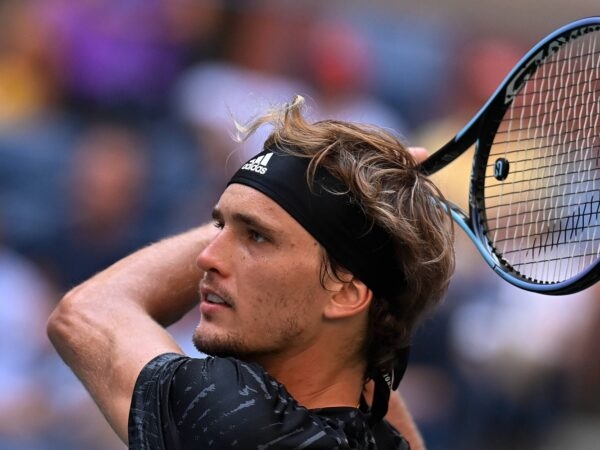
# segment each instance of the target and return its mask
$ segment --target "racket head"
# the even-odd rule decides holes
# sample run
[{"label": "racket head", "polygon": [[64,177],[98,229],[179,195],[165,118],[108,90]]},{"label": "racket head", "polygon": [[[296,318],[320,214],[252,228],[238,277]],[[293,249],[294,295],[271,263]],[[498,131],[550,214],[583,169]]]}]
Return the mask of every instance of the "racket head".
[{"label": "racket head", "polygon": [[600,279],[600,16],[574,22],[556,31],[535,46],[514,68],[471,125],[478,130],[470,189],[470,208],[469,223],[462,223],[486,260],[501,277],[524,289],[549,294],[568,294],[584,289]]}]

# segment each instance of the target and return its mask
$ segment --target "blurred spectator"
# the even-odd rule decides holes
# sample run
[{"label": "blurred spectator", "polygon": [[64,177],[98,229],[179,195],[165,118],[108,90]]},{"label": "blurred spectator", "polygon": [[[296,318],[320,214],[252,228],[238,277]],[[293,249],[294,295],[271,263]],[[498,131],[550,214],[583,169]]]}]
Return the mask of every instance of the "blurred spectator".
[{"label": "blurred spectator", "polygon": [[0,236],[0,355],[0,447],[4,450],[77,450],[84,448],[99,450],[114,450],[121,447],[102,419],[101,415],[83,388],[52,349],[45,333],[46,321],[58,295],[56,289],[38,268],[23,256],[3,244]]},{"label": "blurred spectator", "polygon": [[[212,211],[229,178],[227,168],[229,164],[223,160],[211,145],[211,140],[197,129],[191,133],[195,135],[185,153],[174,159],[172,146],[167,155],[157,155],[155,164],[160,165],[162,160],[167,159],[162,166],[162,170],[165,183],[154,206],[164,215],[161,234],[170,234],[188,229],[210,220]],[[165,173],[165,166],[171,164],[171,173]],[[232,138],[229,138],[231,147],[235,145]],[[180,163],[173,164],[178,158]]]},{"label": "blurred spectator", "polygon": [[[167,92],[186,61],[185,39],[190,36],[188,23],[186,32],[170,20],[177,20],[181,23],[181,15],[170,2],[163,0],[90,0],[83,2],[74,2],[67,0],[53,0],[38,4],[44,11],[47,21],[53,28],[54,37],[60,49],[61,76],[70,105],[85,113],[91,110],[109,111],[129,115],[141,116],[163,112]],[[194,24],[210,27],[210,21],[198,20]],[[199,10],[202,14],[211,10],[200,2]],[[201,17],[196,14],[189,14],[188,20]],[[191,2],[186,2],[188,9]]]},{"label": "blurred spectator", "polygon": [[404,10],[398,2],[381,8],[372,8],[371,5],[356,8],[348,14],[353,27],[360,29],[371,45],[372,52],[370,56],[373,66],[373,94],[382,99],[390,106],[399,112],[409,130],[413,130],[440,112],[440,99],[456,47],[456,42],[459,30],[449,27],[447,22],[436,15],[424,15]]},{"label": "blurred spectator", "polygon": [[62,222],[65,211],[61,193],[61,185],[64,168],[68,162],[75,137],[77,133],[77,125],[69,117],[57,115],[40,115],[4,129],[0,134],[0,203],[3,209],[5,238],[11,245],[27,255],[32,255],[39,246],[43,246],[56,231]]},{"label": "blurred spectator", "polygon": [[56,51],[50,30],[37,8],[38,2],[34,0],[8,0],[0,3],[0,109],[0,204],[3,210],[3,221],[6,242],[26,253],[48,237],[58,225],[62,212],[58,194],[58,176],[67,156],[72,130],[71,121],[55,111],[62,99],[58,79]]},{"label": "blurred spectator", "polygon": [[47,432],[52,420],[53,412],[50,391],[42,369],[51,351],[45,333],[45,324],[52,307],[55,295],[50,285],[33,265],[23,257],[0,243],[0,352],[1,356],[0,361],[0,448],[7,449],[19,448],[24,450],[44,448],[43,432]]},{"label": "blurred spectator", "polygon": [[567,392],[566,376],[571,370],[570,356],[577,343],[578,330],[584,329],[596,300],[591,292],[553,298],[520,290],[503,281],[483,263],[472,244],[459,234],[457,252],[457,270],[445,302],[417,333],[410,365],[402,389],[428,444],[433,448],[469,450],[510,448],[517,449],[546,448],[543,444],[549,431],[558,427],[566,409],[565,396]]},{"label": "blurred spectator", "polygon": [[307,32],[304,49],[306,61],[303,74],[314,89],[316,115],[320,118],[334,118],[372,124],[388,128],[399,134],[406,133],[407,127],[397,112],[374,95],[374,70],[373,57],[374,49],[362,32],[341,19],[315,19]]},{"label": "blurred spectator", "polygon": [[289,101],[297,94],[309,94],[307,86],[302,82],[289,76],[289,66],[299,55],[290,54],[290,41],[296,38],[294,31],[298,25],[294,16],[267,8],[254,7],[229,10],[226,28],[227,32],[223,37],[219,58],[192,66],[181,75],[175,88],[173,97],[174,107],[178,116],[195,128],[206,154],[205,158],[217,167],[227,167],[230,172],[234,171],[239,162],[256,153],[263,143],[268,131],[262,130],[245,143],[240,145],[234,143],[231,137],[235,132],[233,120],[243,123],[269,107]]},{"label": "blurred spectator", "polygon": [[122,125],[108,124],[93,124],[81,137],[65,174],[66,221],[39,256],[55,273],[62,287],[68,288],[84,280],[147,242],[150,238],[143,226],[146,199],[144,191],[148,180],[148,162],[142,137],[133,129]]},{"label": "blurred spectator", "polygon": [[172,40],[181,46],[183,55],[183,67],[213,57],[216,50],[219,46],[226,9],[227,0],[180,0],[176,1],[168,0],[161,0],[163,5],[165,18],[168,29],[168,34]]},{"label": "blurred spectator", "polygon": [[566,396],[563,411],[563,418],[557,426],[548,433],[543,443],[543,448],[549,450],[558,450],[562,448],[575,448],[579,450],[596,450],[600,441],[600,304],[600,284],[597,283],[586,291],[590,299],[586,320],[573,330],[576,338],[572,344],[563,355],[563,359],[566,372]]},{"label": "blurred spectator", "polygon": [[569,384],[571,391],[572,406],[573,410],[583,413],[600,414],[600,301],[600,284],[597,283],[589,289],[588,294],[594,301],[590,306],[586,321],[574,331],[577,337],[576,341],[569,352],[566,361],[570,363]]},{"label": "blurred spectator", "polygon": [[5,0],[0,5],[0,99],[0,128],[12,126],[21,121],[29,119],[57,104],[61,97],[58,85],[58,63],[50,31],[35,6],[35,0]]},{"label": "blurred spectator", "polygon": [[90,400],[84,389],[51,348],[46,337],[45,324],[53,304],[58,295],[40,271],[27,259],[6,247],[0,245],[0,362],[0,447],[4,450],[77,450],[84,448],[99,450],[115,450],[121,447],[104,422],[97,408]]}]

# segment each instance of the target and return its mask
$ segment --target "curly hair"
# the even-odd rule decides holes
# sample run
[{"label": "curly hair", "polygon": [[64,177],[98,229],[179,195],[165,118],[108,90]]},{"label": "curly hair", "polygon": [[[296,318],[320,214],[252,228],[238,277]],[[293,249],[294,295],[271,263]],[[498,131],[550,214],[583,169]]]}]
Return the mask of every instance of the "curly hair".
[{"label": "curly hair", "polygon": [[[452,222],[444,206],[445,199],[437,187],[417,169],[417,163],[402,142],[391,133],[378,127],[335,120],[326,120],[310,123],[303,116],[304,99],[298,95],[291,103],[257,118],[246,126],[237,125],[243,139],[264,124],[272,124],[274,129],[265,143],[265,147],[275,146],[298,157],[310,158],[307,180],[310,185],[317,167],[322,166],[343,183],[368,215],[393,238],[394,252],[400,270],[392,292],[385,297],[374,298],[370,306],[368,327],[364,350],[367,361],[367,374],[389,369],[399,352],[409,344],[411,335],[420,318],[434,307],[444,296],[454,269],[453,232]],[[345,270],[327,254],[325,271],[336,275]]]}]

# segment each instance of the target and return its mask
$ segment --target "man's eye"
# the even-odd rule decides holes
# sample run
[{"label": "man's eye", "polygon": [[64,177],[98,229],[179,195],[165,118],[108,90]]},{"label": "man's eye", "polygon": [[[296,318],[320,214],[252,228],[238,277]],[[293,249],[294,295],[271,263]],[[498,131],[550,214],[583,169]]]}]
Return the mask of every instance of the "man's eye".
[{"label": "man's eye", "polygon": [[219,229],[223,229],[224,225],[224,223],[223,222],[218,220],[214,220],[213,223],[214,226]]},{"label": "man's eye", "polygon": [[262,242],[266,242],[268,239],[262,234],[258,232],[253,230],[249,230],[249,235],[252,240],[258,243]]}]

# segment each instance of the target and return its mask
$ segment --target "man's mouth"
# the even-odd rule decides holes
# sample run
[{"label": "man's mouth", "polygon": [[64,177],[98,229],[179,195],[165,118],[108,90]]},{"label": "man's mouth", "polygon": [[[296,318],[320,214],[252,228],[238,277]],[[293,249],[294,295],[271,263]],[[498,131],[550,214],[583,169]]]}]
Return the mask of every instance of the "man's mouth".
[{"label": "man's mouth", "polygon": [[227,294],[220,292],[218,293],[214,290],[206,286],[201,285],[200,290],[201,302],[213,305],[219,305],[229,307],[233,307],[233,302],[228,298]]},{"label": "man's mouth", "polygon": [[226,306],[230,306],[229,303],[222,298],[217,295],[213,293],[208,293],[204,298],[206,302],[213,304],[221,304]]}]

